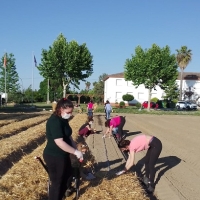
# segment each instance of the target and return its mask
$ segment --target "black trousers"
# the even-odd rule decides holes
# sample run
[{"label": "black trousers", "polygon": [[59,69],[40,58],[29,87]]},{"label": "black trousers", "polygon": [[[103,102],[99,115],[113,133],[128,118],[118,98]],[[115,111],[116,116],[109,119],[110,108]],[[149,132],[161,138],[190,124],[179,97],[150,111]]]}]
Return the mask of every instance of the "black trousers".
[{"label": "black trousers", "polygon": [[118,127],[118,132],[120,139],[122,137],[123,133],[123,128],[125,124],[126,120],[125,117],[121,116],[120,117],[121,121]]},{"label": "black trousers", "polygon": [[48,168],[48,171],[51,182],[51,188],[50,186],[49,196],[48,200],[62,200],[63,197],[67,188],[67,182],[69,178],[72,174],[72,171],[70,158],[69,156],[65,157],[58,157],[45,154],[43,154],[43,157],[46,164]]},{"label": "black trousers", "polygon": [[146,177],[149,178],[150,182],[153,184],[154,184],[155,174],[156,173],[155,169],[155,165],[162,150],[162,144],[160,140],[158,138],[154,137],[153,136],[153,140],[150,142],[149,146],[150,146],[144,159],[145,159],[145,169]]}]

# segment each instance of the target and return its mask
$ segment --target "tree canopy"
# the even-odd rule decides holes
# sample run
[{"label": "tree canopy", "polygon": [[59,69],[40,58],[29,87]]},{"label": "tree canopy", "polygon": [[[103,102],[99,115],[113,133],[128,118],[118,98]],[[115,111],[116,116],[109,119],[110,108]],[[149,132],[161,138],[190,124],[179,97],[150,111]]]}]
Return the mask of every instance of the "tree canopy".
[{"label": "tree canopy", "polygon": [[3,66],[4,58],[3,56],[1,60],[0,61],[0,90],[1,92],[5,92],[5,71],[6,73],[6,94],[7,92],[9,97],[12,94],[18,93],[20,89],[20,86],[18,82],[19,82],[19,78],[18,74],[16,70],[15,59],[13,54],[12,53],[4,55],[6,56],[6,65],[5,67]]},{"label": "tree canopy", "polygon": [[183,72],[184,70],[187,66],[191,60],[192,59],[192,55],[191,50],[186,47],[188,46],[180,46],[182,47],[178,50],[175,51],[177,51],[176,60],[181,70],[181,74],[180,87],[180,94],[179,99],[182,100],[182,88]]},{"label": "tree canopy", "polygon": [[[157,45],[153,44],[151,48],[147,49],[143,49],[139,46],[138,45],[135,49],[135,54],[131,56],[133,57],[131,59],[127,59],[125,63],[125,80],[132,81],[133,83],[136,87],[142,84],[144,84],[145,88],[149,88],[149,96],[148,100],[150,104],[150,97],[151,90],[156,88],[156,86],[160,86],[164,90],[171,85],[173,85],[177,79],[178,73],[175,55],[171,54],[169,46],[168,46],[161,48]],[[149,109],[149,104],[148,107]]]},{"label": "tree canopy", "polygon": [[65,97],[66,91],[67,86],[71,85],[77,88],[81,81],[85,81],[93,72],[93,58],[85,43],[80,45],[75,41],[67,42],[66,38],[61,33],[58,37],[49,48],[48,50],[44,49],[42,51],[42,56],[41,63],[38,68],[40,73],[43,77],[52,79],[53,80],[57,80],[63,87],[63,97]]}]

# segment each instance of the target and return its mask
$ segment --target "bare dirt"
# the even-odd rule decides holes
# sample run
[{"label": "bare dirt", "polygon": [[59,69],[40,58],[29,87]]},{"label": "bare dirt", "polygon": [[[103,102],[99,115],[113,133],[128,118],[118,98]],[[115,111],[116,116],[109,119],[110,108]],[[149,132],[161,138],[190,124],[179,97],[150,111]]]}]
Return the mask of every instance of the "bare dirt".
[{"label": "bare dirt", "polygon": [[[200,156],[200,122],[199,124],[200,117],[196,116],[186,116],[158,115],[132,115],[126,114],[126,124],[124,128],[128,133],[127,139],[130,139],[137,135],[137,134],[144,133],[155,136],[161,140],[163,145],[163,149],[156,165],[157,175],[155,180],[157,184],[155,192],[157,196],[160,200],[166,200],[170,199],[173,200],[177,199],[184,200],[199,200],[200,198]],[[146,152],[136,154],[136,167],[139,174],[143,169],[142,167],[143,163],[143,158]]]}]

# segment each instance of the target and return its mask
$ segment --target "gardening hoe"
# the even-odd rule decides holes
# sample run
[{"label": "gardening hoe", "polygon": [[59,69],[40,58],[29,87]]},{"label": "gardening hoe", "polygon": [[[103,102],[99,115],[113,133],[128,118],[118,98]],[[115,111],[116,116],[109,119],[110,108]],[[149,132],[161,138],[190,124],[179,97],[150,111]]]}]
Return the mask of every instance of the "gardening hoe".
[{"label": "gardening hoe", "polygon": [[41,158],[37,156],[34,157],[34,158],[39,161],[47,173],[48,173],[48,169],[47,166],[46,166]]}]

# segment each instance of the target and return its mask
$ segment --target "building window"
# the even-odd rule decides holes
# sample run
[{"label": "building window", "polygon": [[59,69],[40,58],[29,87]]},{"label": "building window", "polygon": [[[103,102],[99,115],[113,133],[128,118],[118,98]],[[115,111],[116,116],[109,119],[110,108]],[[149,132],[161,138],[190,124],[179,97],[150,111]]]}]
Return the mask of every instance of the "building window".
[{"label": "building window", "polygon": [[121,101],[122,97],[122,92],[116,92],[116,101],[119,103]]},{"label": "building window", "polygon": [[138,100],[144,100],[144,93],[139,92],[138,95]]},{"label": "building window", "polygon": [[122,86],[123,84],[122,83],[122,79],[116,79],[116,85],[118,86]]}]

